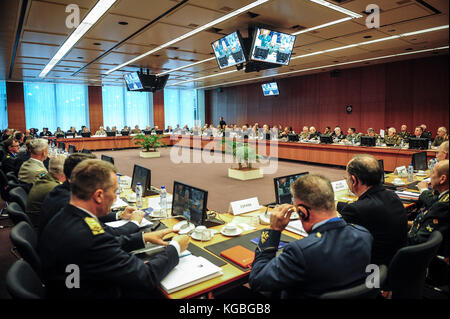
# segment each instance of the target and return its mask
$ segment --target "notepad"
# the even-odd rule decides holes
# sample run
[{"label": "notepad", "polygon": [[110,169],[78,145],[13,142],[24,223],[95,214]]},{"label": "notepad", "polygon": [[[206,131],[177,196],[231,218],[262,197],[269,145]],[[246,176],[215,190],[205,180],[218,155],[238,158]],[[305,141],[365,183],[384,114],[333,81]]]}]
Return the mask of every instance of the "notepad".
[{"label": "notepad", "polygon": [[[116,221],[104,223],[107,225],[114,228],[117,228],[122,226],[131,221],[129,220],[118,220]],[[143,218],[139,226],[141,228],[145,228],[153,225],[153,223],[148,220],[144,218]]]},{"label": "notepad", "polygon": [[255,255],[254,251],[252,251],[240,245],[239,245],[232,247],[221,252],[220,255],[232,261],[238,265],[244,268],[248,268],[252,263],[254,259]]},{"label": "notepad", "polygon": [[180,259],[178,264],[165,278],[161,280],[161,287],[169,294],[191,286],[196,284],[222,275],[223,273],[221,268],[215,265],[206,259],[200,256],[188,255]]},{"label": "notepad", "polygon": [[289,222],[285,229],[292,232],[300,235],[304,237],[308,237],[308,233],[304,230],[301,220],[295,220]]}]

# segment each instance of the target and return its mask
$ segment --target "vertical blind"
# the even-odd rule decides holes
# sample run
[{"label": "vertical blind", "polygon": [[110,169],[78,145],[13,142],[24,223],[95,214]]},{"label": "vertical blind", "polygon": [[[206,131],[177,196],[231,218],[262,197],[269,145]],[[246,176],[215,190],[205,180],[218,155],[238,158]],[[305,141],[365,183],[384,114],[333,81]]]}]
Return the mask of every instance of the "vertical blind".
[{"label": "vertical blind", "polygon": [[178,124],[182,127],[187,124],[189,128],[199,125],[203,125],[204,121],[204,90],[186,89],[164,89],[164,105],[165,125],[174,127]]},{"label": "vertical blind", "polygon": [[68,131],[72,125],[78,130],[83,126],[89,126],[88,91],[87,86],[74,84],[59,84],[39,82],[24,82],[25,117],[27,128],[37,128],[41,130],[46,127],[53,132],[59,127],[64,131]]},{"label": "vertical blind", "polygon": [[0,81],[0,129],[2,130],[8,127],[7,103],[6,90],[6,81]]},{"label": "vertical blind", "polygon": [[153,128],[153,94],[150,92],[133,92],[127,91],[125,87],[119,86],[105,86],[102,88],[103,110],[103,124],[104,128],[116,126],[118,130],[122,129],[125,125],[134,128],[137,124],[141,130],[148,125]]}]

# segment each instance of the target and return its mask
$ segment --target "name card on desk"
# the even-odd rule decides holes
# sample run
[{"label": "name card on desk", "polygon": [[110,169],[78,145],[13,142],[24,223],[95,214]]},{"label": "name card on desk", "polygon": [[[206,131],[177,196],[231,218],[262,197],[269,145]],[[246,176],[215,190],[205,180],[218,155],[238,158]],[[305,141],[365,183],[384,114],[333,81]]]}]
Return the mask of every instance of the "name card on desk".
[{"label": "name card on desk", "polygon": [[394,174],[401,176],[407,176],[407,171],[406,166],[400,166],[402,167],[398,167],[394,170]]},{"label": "name card on desk", "polygon": [[64,138],[73,138],[73,136],[69,135],[71,136],[67,136]]},{"label": "name card on desk", "polygon": [[348,186],[346,180],[341,180],[330,183],[332,184],[333,191],[335,192],[335,193],[339,191],[348,189]]},{"label": "name card on desk", "polygon": [[120,177],[120,186],[123,188],[131,188],[132,181],[131,177],[123,175],[121,176]]},{"label": "name card on desk", "polygon": [[246,199],[238,201],[232,202],[230,203],[229,212],[233,212],[233,215],[237,215],[260,209],[261,207],[257,198],[258,197],[254,197],[252,198]]}]

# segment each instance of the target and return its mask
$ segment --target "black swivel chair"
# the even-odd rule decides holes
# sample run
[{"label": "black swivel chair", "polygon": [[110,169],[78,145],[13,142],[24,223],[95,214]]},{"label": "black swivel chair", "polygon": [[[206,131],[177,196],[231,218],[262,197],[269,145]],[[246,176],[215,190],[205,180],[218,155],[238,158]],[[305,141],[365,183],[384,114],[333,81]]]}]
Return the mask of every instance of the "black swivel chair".
[{"label": "black swivel chair", "polygon": [[443,239],[442,234],[438,231],[433,231],[427,241],[423,243],[402,248],[397,251],[392,260],[389,267],[388,278],[387,282],[389,291],[392,291],[392,299],[418,299],[422,298],[423,291],[427,269],[431,261],[435,255]]},{"label": "black swivel chair", "polygon": [[8,179],[4,172],[1,169],[0,172],[0,195],[3,200],[7,202],[10,200],[8,189]]},{"label": "black swivel chair", "polygon": [[29,217],[24,211],[19,204],[15,202],[11,202],[6,208],[5,210],[9,217],[12,221],[14,225],[16,225],[23,221],[29,223],[27,224],[32,225],[31,219]]},{"label": "black swivel chair", "polygon": [[[350,288],[337,291],[329,292],[321,295],[318,299],[374,299],[378,296],[380,292],[380,288],[367,288],[366,283],[364,283],[357,286]],[[386,265],[381,265],[379,268],[379,283],[380,287],[382,286],[387,279],[388,269]]]},{"label": "black swivel chair", "polygon": [[22,221],[11,229],[10,236],[11,241],[16,248],[22,258],[29,263],[37,274],[40,274],[41,267],[41,263],[40,258],[37,252],[37,235],[35,231],[30,224]]},{"label": "black swivel chair", "polygon": [[13,299],[44,299],[46,296],[46,289],[36,272],[32,268],[26,261],[22,260],[18,260],[11,266],[7,273],[6,278],[6,286],[9,293]]},{"label": "black swivel chair", "polygon": [[26,211],[26,207],[28,194],[27,193],[23,187],[15,187],[9,191],[10,201],[12,202],[16,202],[22,207],[23,211]]}]

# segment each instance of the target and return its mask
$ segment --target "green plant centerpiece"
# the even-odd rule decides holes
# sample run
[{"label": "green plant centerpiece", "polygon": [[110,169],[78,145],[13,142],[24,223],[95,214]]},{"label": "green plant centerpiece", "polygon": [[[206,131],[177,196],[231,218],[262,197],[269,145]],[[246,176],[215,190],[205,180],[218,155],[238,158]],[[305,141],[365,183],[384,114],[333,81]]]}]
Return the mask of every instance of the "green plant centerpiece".
[{"label": "green plant centerpiece", "polygon": [[259,178],[263,178],[262,170],[259,168],[253,168],[253,163],[259,162],[260,156],[253,147],[249,146],[248,142],[245,142],[237,140],[232,140],[223,139],[221,144],[225,144],[225,152],[233,155],[238,164],[238,168],[229,168],[228,173],[228,177],[241,180],[247,180]]},{"label": "green plant centerpiece", "polygon": [[134,145],[140,145],[142,148],[140,155],[142,157],[160,157],[160,153],[157,148],[168,146],[163,142],[159,140],[163,137],[162,136],[156,135],[150,135],[138,134],[132,138],[132,140],[136,140]]}]

